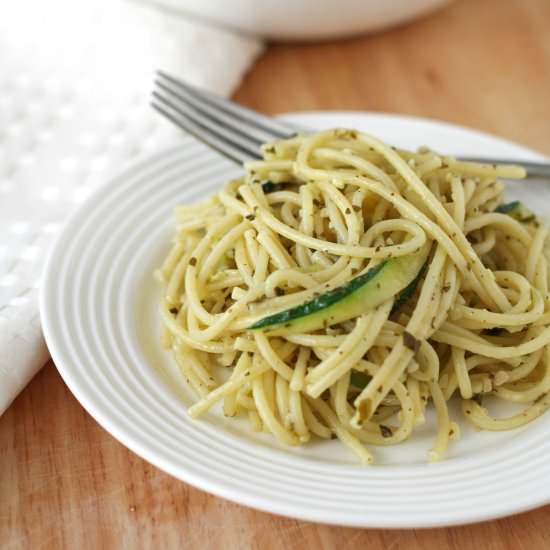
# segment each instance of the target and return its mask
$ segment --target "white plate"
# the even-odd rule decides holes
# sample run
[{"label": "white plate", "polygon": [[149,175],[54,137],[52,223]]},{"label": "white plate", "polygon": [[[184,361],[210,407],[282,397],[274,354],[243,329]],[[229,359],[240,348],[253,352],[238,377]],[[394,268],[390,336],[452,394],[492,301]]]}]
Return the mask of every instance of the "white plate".
[{"label": "white plate", "polygon": [[[173,209],[176,204],[197,201],[212,193],[240,170],[189,138],[182,138],[182,145],[140,163],[106,185],[73,216],[54,246],[46,266],[41,299],[42,322],[50,352],[65,382],[90,414],[108,431],[136,453],[177,478],[212,493],[266,511],[326,523],[374,527],[424,527],[464,523],[502,516],[550,502],[550,413],[521,430],[501,433],[477,433],[463,424],[463,439],[452,444],[446,460],[436,464],[425,464],[425,456],[435,432],[427,425],[408,442],[391,448],[374,449],[378,463],[370,468],[358,465],[352,455],[336,441],[313,444],[301,449],[284,448],[265,435],[250,434],[244,424],[226,419],[215,410],[200,421],[189,420],[185,411],[192,398],[175,372],[171,358],[158,344],[157,302],[160,290],[153,280],[152,271],[161,262],[174,229]],[[514,144],[478,132],[436,122],[382,114],[332,113],[289,115],[290,120],[307,127],[353,126],[410,149],[425,144],[440,151],[541,160],[542,156]],[[550,184],[531,182],[510,184],[511,193],[540,211],[550,214]]]}]

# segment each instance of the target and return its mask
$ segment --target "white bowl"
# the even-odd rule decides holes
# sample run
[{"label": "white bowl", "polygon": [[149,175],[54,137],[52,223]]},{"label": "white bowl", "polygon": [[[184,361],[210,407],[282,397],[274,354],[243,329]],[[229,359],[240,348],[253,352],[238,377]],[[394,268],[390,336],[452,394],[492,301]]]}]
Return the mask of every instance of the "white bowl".
[{"label": "white bowl", "polygon": [[269,39],[282,40],[310,40],[342,37],[381,29],[419,17],[449,2],[449,0],[269,0],[156,0],[156,2],[207,20]]}]

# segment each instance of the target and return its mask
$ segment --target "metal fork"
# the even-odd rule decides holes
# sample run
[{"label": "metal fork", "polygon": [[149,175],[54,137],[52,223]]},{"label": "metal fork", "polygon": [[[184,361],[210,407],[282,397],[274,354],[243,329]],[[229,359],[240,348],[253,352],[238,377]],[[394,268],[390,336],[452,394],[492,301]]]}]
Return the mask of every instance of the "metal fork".
[{"label": "metal fork", "polygon": [[[260,145],[276,140],[288,138],[301,130],[286,122],[256,112],[186,83],[167,74],[159,71],[155,83],[155,88],[152,94],[152,107],[181,128],[234,162],[241,164],[245,161],[261,158]],[[524,161],[508,159],[472,157],[457,157],[463,160],[492,164],[518,164],[524,166],[529,178],[550,178],[550,163]]]}]

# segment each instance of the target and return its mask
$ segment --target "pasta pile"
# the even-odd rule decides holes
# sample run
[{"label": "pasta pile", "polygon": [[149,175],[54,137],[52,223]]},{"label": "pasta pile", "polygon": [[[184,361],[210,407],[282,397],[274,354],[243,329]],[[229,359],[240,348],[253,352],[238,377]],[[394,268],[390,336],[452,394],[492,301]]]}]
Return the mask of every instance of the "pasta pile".
[{"label": "pasta pile", "polygon": [[[226,417],[247,416],[252,430],[269,432],[288,445],[304,444],[314,438],[337,438],[352,450],[362,463],[373,463],[370,445],[393,445],[406,440],[425,419],[427,406],[435,407],[438,427],[427,460],[440,460],[450,441],[460,436],[459,427],[447,408],[450,399],[459,399],[464,417],[482,430],[509,430],[530,422],[550,407],[550,319],[548,227],[519,203],[503,203],[504,184],[497,178],[523,178],[521,167],[484,165],[459,161],[424,148],[414,152],[396,149],[356,130],[334,129],[311,135],[301,135],[263,146],[263,160],[246,163],[244,177],[226,183],[221,191],[202,204],[176,208],[177,230],[171,251],[157,274],[165,284],[161,306],[162,338],[198,399],[188,412],[194,419],[221,401]],[[369,297],[382,302],[338,323],[328,318],[315,330],[300,330],[300,324],[280,324],[275,332],[260,326],[284,311],[302,311],[305,320],[309,312],[323,307],[327,296],[337,304],[340,288],[371,270]],[[427,258],[415,279],[400,294],[385,296],[375,291],[387,282],[382,265],[402,257],[404,266],[421,250]],[[523,404],[521,412],[505,418],[495,418],[485,406],[489,397]],[[363,304],[358,295],[345,303]]]}]

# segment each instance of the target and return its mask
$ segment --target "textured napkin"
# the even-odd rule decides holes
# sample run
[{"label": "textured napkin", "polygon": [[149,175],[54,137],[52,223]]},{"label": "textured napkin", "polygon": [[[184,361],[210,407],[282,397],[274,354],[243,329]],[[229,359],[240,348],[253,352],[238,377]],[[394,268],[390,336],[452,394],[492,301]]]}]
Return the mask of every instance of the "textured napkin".
[{"label": "textured napkin", "polygon": [[149,96],[155,69],[161,69],[223,95],[229,95],[262,47],[258,41],[158,10],[153,7],[120,0],[2,0],[2,16],[0,20],[0,192],[0,415],[46,361],[48,354],[41,332],[38,299],[40,274],[49,245],[69,213],[94,190],[131,161],[178,141],[182,135],[149,109]]}]

